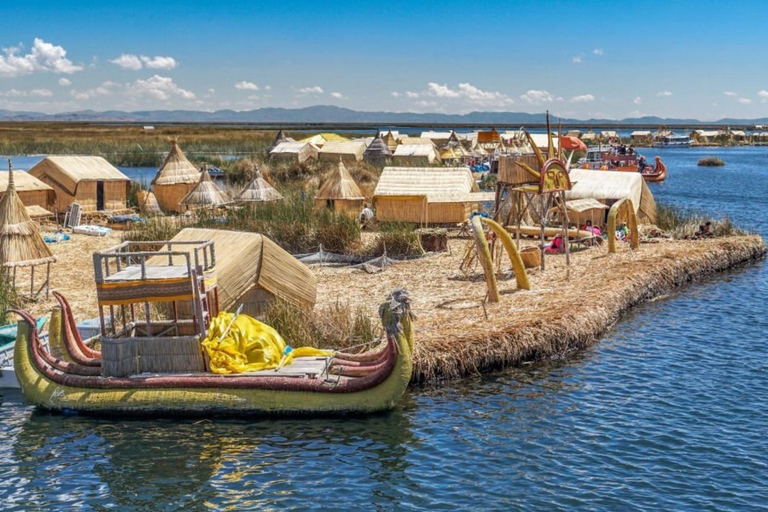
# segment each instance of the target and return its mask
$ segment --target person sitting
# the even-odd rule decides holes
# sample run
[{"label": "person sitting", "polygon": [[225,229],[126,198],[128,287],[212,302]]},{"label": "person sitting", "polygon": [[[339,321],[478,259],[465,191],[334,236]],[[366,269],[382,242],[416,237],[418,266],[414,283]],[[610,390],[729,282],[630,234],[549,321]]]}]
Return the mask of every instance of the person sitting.
[{"label": "person sitting", "polygon": [[564,253],[565,249],[562,235],[558,234],[553,238],[552,242],[544,247],[544,252],[548,254],[557,254]]},{"label": "person sitting", "polygon": [[359,216],[359,220],[362,228],[366,228],[371,222],[373,220],[374,214],[373,210],[366,204],[364,208],[361,212]]},{"label": "person sitting", "polygon": [[711,230],[711,221],[707,221],[705,224],[701,224],[698,230],[693,237],[695,239],[710,238],[714,236]]}]

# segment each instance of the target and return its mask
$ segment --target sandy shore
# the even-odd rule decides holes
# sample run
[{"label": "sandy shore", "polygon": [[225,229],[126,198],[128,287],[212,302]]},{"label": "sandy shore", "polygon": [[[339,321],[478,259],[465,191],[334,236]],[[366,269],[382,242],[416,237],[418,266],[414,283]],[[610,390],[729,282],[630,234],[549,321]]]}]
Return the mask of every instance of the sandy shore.
[{"label": "sandy shore", "polygon": [[[548,256],[546,271],[530,271],[531,291],[518,290],[508,262],[503,263],[499,284],[501,302],[494,304],[483,303],[487,288],[478,265],[465,275],[459,268],[468,240],[452,239],[447,252],[408,262],[398,263],[375,275],[348,268],[312,267],[318,277],[318,307],[327,306],[339,301],[362,307],[374,318],[380,301],[395,287],[404,287],[411,292],[417,317],[414,383],[432,382],[445,378],[456,378],[537,358],[551,357],[590,343],[609,328],[631,307],[693,280],[765,256],[765,242],[757,235],[697,241],[661,241],[641,245],[637,252],[622,246],[617,254],[609,255],[604,245],[572,254],[571,268],[565,266],[565,256]],[[78,320],[94,317],[98,314],[91,256],[93,252],[120,243],[120,233],[104,237],[73,235],[71,241],[50,245],[58,260],[52,271],[52,287],[68,297]],[[35,315],[46,314],[54,304],[52,300],[27,304],[27,309]]]}]

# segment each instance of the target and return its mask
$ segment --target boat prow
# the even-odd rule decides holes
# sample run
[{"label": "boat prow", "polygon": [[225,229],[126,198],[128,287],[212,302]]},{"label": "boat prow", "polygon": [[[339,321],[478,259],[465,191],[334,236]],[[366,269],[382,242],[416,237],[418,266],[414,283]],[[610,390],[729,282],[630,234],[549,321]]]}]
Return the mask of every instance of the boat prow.
[{"label": "boat prow", "polygon": [[[35,406],[52,411],[69,411],[88,414],[117,415],[203,416],[216,415],[315,415],[377,412],[392,408],[405,391],[411,378],[414,343],[410,300],[406,291],[397,289],[378,309],[387,338],[377,347],[365,353],[355,354],[339,351],[328,357],[295,358],[294,363],[277,370],[266,370],[244,374],[225,375],[202,372],[193,373],[143,374],[127,377],[103,376],[100,366],[71,351],[78,345],[67,326],[71,318],[69,311],[53,311],[49,329],[50,345],[63,347],[64,353],[58,358],[40,343],[37,327],[29,313],[14,310],[20,317],[14,360],[15,373],[23,394]],[[69,308],[64,301],[62,310]]]},{"label": "boat prow", "polygon": [[660,182],[665,180],[667,176],[667,169],[660,157],[656,156],[655,159],[655,167],[650,171],[643,171],[642,174],[645,181],[650,182]]}]

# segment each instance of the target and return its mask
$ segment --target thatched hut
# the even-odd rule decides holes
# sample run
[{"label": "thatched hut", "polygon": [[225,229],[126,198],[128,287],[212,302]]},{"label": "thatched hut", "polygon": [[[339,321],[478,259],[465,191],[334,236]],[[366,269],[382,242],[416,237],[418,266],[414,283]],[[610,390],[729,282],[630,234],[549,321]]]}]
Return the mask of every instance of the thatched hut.
[{"label": "thatched hut", "polygon": [[[50,209],[54,203],[55,199],[55,192],[53,188],[35,177],[26,172],[15,172],[14,178],[15,189],[20,199],[27,209],[34,207],[40,208],[46,211]],[[7,190],[11,173],[3,170],[0,174],[0,194],[4,194]]]},{"label": "thatched hut", "polygon": [[279,200],[283,199],[283,196],[270,184],[264,179],[258,167],[255,172],[255,176],[251,182],[239,192],[235,198],[235,202],[265,202]]},{"label": "thatched hut", "polygon": [[[316,300],[317,286],[316,278],[310,269],[268,238],[256,233],[194,228],[185,228],[172,239],[172,241],[213,241],[216,255],[216,270],[220,309],[232,311],[243,303],[245,315],[258,316],[273,299],[278,298],[302,308],[313,308]],[[184,250],[179,246],[173,246],[174,250]]]},{"label": "thatched hut", "polygon": [[364,141],[356,140],[354,141],[328,141],[319,149],[318,156],[319,160],[324,161],[338,161],[340,158],[349,163],[353,163],[362,161],[366,146]]},{"label": "thatched hut", "polygon": [[305,138],[300,140],[299,142],[308,142],[313,144],[319,148],[323,147],[326,143],[331,142],[338,142],[349,141],[350,139],[334,133],[320,133]]},{"label": "thatched hut", "polygon": [[399,133],[389,130],[385,133],[380,133],[381,138],[387,147],[390,151],[390,152],[394,152],[398,145],[398,141]]},{"label": "thatched hut", "polygon": [[137,194],[139,209],[142,215],[149,217],[162,216],[163,213],[153,192],[150,191],[140,190]]},{"label": "thatched hut", "polygon": [[364,161],[375,164],[382,164],[392,158],[392,152],[381,137],[377,136],[373,140],[368,146],[363,155]]},{"label": "thatched hut", "polygon": [[280,144],[284,142],[294,142],[294,139],[286,137],[282,129],[280,129],[277,133],[275,138],[271,144],[267,149],[266,154],[270,155],[271,151]]},{"label": "thatched hut", "polygon": [[584,169],[570,169],[570,178],[573,185],[572,189],[566,192],[566,200],[592,198],[610,207],[615,202],[624,198],[630,198],[637,214],[639,222],[645,224],[656,222],[656,205],[651,191],[640,173],[613,171],[603,171]]},{"label": "thatched hut", "polygon": [[312,143],[306,142],[284,141],[273,148],[269,153],[270,160],[275,161],[294,161],[301,163],[310,160],[317,159],[319,148]]},{"label": "thatched hut", "polygon": [[440,162],[440,157],[434,144],[430,142],[427,144],[420,143],[412,144],[405,143],[398,146],[393,155],[393,162],[398,165],[405,166],[425,166],[434,164]]},{"label": "thatched hut", "polygon": [[200,180],[200,172],[187,158],[178,145],[177,141],[174,140],[170,151],[154,178],[152,182],[152,190],[163,212],[168,213],[178,213],[183,211],[180,202],[191,190],[195,188]]},{"label": "thatched hut", "polygon": [[188,209],[222,206],[230,201],[225,192],[220,189],[211,179],[207,169],[201,172],[198,184],[180,201],[180,205]]},{"label": "thatched hut", "polygon": [[610,208],[596,199],[588,198],[577,199],[566,201],[566,208],[569,222],[578,227],[584,226],[588,220],[594,226],[602,226],[606,220],[607,210]]},{"label": "thatched hut", "polygon": [[[40,235],[38,225],[31,220],[15,188],[13,172],[11,168],[8,175],[8,183],[6,192],[0,200],[0,265],[15,287],[18,267],[29,267],[31,272],[30,285],[30,295],[38,295],[43,288],[48,292],[50,276],[50,265],[56,259]],[[46,269],[45,283],[36,291],[35,282],[35,267],[45,265]]]},{"label": "thatched hut", "polygon": [[114,211],[126,210],[127,191],[130,186],[130,179],[103,158],[96,156],[47,156],[27,172],[54,189],[55,201],[52,207],[54,212],[65,212],[71,203],[79,203],[81,211],[88,212],[109,210]]},{"label": "thatched hut", "polygon": [[337,167],[327,178],[315,196],[316,204],[321,207],[326,207],[336,211],[350,213],[356,215],[361,211],[364,205],[365,198],[361,190],[344,165],[343,160],[340,159]]},{"label": "thatched hut", "polygon": [[465,167],[442,168],[385,167],[374,192],[374,202],[377,220],[386,221],[397,221],[424,224],[453,224],[465,221],[477,207],[479,202],[491,201],[495,198],[493,193],[478,193],[476,184],[469,169]]}]

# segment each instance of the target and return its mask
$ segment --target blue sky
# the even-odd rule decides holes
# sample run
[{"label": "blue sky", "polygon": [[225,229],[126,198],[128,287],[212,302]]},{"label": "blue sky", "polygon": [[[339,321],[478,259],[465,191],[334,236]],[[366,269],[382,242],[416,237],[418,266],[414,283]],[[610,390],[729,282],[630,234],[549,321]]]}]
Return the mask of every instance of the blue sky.
[{"label": "blue sky", "polygon": [[558,116],[619,118],[642,115],[689,117],[710,120],[725,117],[768,117],[768,32],[765,28],[768,2],[673,2],[457,1],[413,2],[371,2],[338,0],[333,2],[179,1],[175,0],[118,2],[61,0],[16,3],[3,10],[3,29],[0,35],[0,109],[57,112],[84,109],[153,109],[246,110],[263,107],[297,107],[327,103],[362,110],[465,113],[474,110],[540,112],[548,108]]}]

